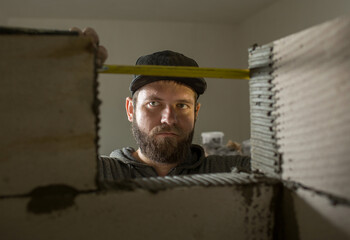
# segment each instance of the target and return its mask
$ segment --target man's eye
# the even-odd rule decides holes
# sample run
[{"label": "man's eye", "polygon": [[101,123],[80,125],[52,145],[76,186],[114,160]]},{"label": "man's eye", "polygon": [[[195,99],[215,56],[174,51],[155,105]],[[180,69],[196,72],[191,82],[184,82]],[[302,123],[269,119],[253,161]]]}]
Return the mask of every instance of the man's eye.
[{"label": "man's eye", "polygon": [[149,102],[148,105],[152,107],[158,106],[159,104],[159,102],[153,101],[151,102]]},{"label": "man's eye", "polygon": [[181,109],[187,109],[190,107],[186,104],[183,104],[181,103],[176,105]]}]

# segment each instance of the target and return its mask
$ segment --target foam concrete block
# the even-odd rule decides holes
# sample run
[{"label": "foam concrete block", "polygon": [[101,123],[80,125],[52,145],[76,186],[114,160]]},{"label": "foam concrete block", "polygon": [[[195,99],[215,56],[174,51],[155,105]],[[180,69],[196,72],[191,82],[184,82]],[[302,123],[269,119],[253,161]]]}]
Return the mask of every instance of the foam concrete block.
[{"label": "foam concrete block", "polygon": [[320,25],[274,42],[274,81],[277,101],[276,106],[276,136],[278,140],[279,150],[283,157],[282,178],[288,180],[298,182],[311,187],[350,199],[350,174],[349,149],[350,139],[350,71],[350,17],[344,17]]},{"label": "foam concrete block", "polygon": [[289,191],[285,188],[284,201],[283,203],[286,215],[284,216],[285,228],[285,235],[282,239],[290,240],[288,239],[313,240],[346,239],[350,239],[350,206],[348,205],[335,204],[326,196],[318,194],[309,190],[300,188],[295,191]]},{"label": "foam concrete block", "polygon": [[68,35],[42,34],[29,35],[25,34],[14,35],[0,34],[0,71],[1,75],[0,88],[0,124],[1,128],[0,143],[0,196],[27,193],[39,186],[54,184],[66,184],[78,189],[95,189],[97,145],[96,115],[94,111],[95,95],[94,53],[90,39],[82,37]]},{"label": "foam concrete block", "polygon": [[336,19],[278,40],[263,46],[252,47],[249,51],[249,65],[251,69],[250,94],[251,98],[252,168],[277,178],[298,183],[345,198],[350,199],[350,179],[349,175],[350,167],[349,157],[350,153],[350,94],[348,94],[350,90],[350,16]]},{"label": "foam concrete block", "polygon": [[65,189],[66,193],[54,196],[33,196],[25,198],[14,198],[0,199],[0,229],[1,237],[6,240],[29,239],[45,240],[76,239],[175,239],[273,239],[274,217],[273,209],[275,196],[274,185],[259,184],[218,187],[182,187],[155,192],[139,189],[132,191],[117,191],[78,193]]}]

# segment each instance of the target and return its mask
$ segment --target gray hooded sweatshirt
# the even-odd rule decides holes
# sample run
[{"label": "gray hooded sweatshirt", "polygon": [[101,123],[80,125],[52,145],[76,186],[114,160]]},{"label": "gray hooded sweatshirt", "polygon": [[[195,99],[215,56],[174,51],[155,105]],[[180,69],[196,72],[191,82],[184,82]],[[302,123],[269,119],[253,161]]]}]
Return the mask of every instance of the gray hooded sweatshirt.
[{"label": "gray hooded sweatshirt", "polygon": [[[191,155],[184,161],[169,171],[168,176],[193,174],[208,173],[230,172],[233,168],[237,168],[238,171],[250,172],[250,157],[238,155],[232,156],[223,156],[211,155],[206,157],[203,148],[198,145],[191,145]],[[113,151],[109,157],[105,156],[99,156],[99,168],[100,172],[99,179],[101,181],[117,181],[125,179],[147,177],[157,177],[158,175],[154,168],[146,164],[135,159],[132,155],[135,150],[130,147],[129,147]]]}]

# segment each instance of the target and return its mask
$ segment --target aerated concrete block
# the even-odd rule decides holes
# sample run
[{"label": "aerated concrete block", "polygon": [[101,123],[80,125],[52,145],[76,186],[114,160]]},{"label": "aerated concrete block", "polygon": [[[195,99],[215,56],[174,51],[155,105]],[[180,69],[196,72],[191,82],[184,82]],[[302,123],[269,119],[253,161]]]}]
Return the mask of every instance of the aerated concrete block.
[{"label": "aerated concrete block", "polygon": [[350,199],[350,160],[350,107],[350,70],[350,17],[342,17],[289,36],[260,47],[253,47],[249,50],[250,55],[249,64],[251,71],[250,91],[251,99],[252,168],[274,177],[298,183],[345,198]]},{"label": "aerated concrete block", "polygon": [[95,189],[97,145],[97,118],[95,110],[96,96],[96,83],[94,65],[94,52],[91,41],[87,38],[75,36],[68,32],[59,33],[47,32],[25,33],[5,34],[0,30],[0,54],[2,58],[0,65],[1,80],[0,85],[0,124],[1,128],[0,143],[0,196],[8,195],[25,194],[37,187],[53,184],[65,184],[81,190],[86,189]]},{"label": "aerated concrete block", "polygon": [[276,185],[262,183],[217,187],[205,187],[201,186],[189,187],[181,187],[163,190],[157,192],[138,189],[128,191],[124,190],[101,192],[80,193],[66,187],[61,187],[61,192],[56,189],[57,195],[34,194],[25,198],[16,198],[0,199],[0,229],[1,237],[6,240],[29,239],[45,240],[78,239],[126,239],[130,240],[139,239],[203,239],[272,239],[274,229],[274,213]]},{"label": "aerated concrete block", "polygon": [[276,100],[276,135],[279,151],[282,155],[282,176],[284,180],[292,181],[345,198],[350,199],[350,163],[349,159],[350,153],[350,80],[350,17],[344,17],[320,25],[274,42],[273,56],[274,64],[273,81]]}]

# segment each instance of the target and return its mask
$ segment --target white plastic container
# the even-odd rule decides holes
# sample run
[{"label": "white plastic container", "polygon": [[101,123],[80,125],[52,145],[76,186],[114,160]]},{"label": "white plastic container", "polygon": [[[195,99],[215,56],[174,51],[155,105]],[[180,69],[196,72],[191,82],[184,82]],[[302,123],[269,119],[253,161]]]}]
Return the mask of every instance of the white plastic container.
[{"label": "white plastic container", "polygon": [[207,144],[211,143],[223,145],[223,141],[224,133],[222,132],[202,132],[201,134],[202,140],[202,144]]}]

